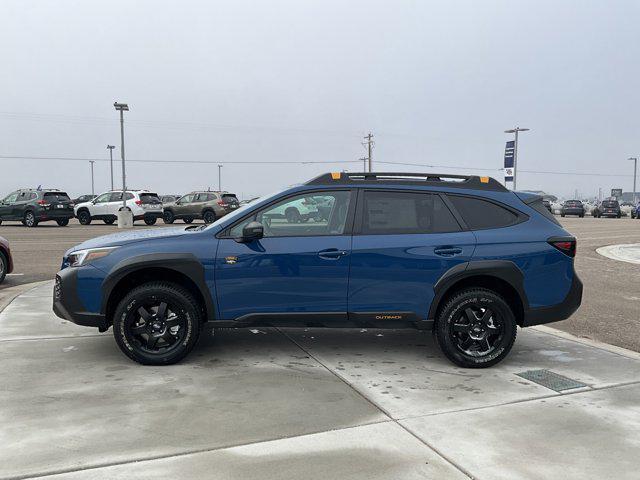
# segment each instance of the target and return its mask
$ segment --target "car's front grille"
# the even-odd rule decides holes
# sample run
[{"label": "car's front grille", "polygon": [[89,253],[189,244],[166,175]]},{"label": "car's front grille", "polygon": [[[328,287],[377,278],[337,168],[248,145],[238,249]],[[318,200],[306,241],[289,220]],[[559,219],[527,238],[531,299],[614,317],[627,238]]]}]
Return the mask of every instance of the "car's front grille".
[{"label": "car's front grille", "polygon": [[61,300],[62,294],[62,292],[61,279],[59,275],[56,275],[55,279],[54,292],[54,299],[57,300]]}]

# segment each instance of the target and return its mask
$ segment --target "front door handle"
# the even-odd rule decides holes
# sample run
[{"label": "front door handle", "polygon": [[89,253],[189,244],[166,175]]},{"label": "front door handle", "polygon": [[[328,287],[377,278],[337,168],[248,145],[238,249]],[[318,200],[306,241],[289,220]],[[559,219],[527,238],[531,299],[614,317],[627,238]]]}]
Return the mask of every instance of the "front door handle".
[{"label": "front door handle", "polygon": [[440,247],[434,249],[434,253],[439,256],[446,257],[451,257],[462,254],[462,249],[457,247]]},{"label": "front door handle", "polygon": [[322,250],[317,253],[320,258],[331,260],[336,260],[348,254],[348,251],[340,250],[336,248],[332,248],[328,249]]}]

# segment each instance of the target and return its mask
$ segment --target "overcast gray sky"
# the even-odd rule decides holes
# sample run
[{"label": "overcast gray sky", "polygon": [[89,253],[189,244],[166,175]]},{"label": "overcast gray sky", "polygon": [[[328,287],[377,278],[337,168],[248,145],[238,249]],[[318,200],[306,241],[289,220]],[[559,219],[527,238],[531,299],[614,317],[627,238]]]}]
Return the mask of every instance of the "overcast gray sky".
[{"label": "overcast gray sky", "polygon": [[[126,152],[129,159],[223,162],[223,187],[247,198],[336,169],[362,170],[361,163],[350,163],[364,156],[361,137],[370,130],[375,136],[374,169],[490,174],[500,179],[506,129],[518,125],[533,129],[521,136],[519,189],[543,189],[560,195],[595,194],[599,188],[632,187],[632,164],[626,157],[640,155],[640,24],[640,2],[636,1],[302,1],[49,1],[1,0],[0,5],[0,156],[108,158],[107,143],[119,145],[119,121],[112,105],[115,100],[130,103],[131,111],[126,114]],[[54,186],[76,194],[90,192],[89,162],[0,158],[0,197],[18,187]],[[128,185],[168,193],[218,186],[216,164],[129,163]],[[109,187],[108,163],[96,163],[96,193]],[[248,162],[345,162],[326,164],[242,164]],[[525,171],[578,172],[603,175],[539,174]],[[437,165],[431,168],[380,163],[396,162]]]}]

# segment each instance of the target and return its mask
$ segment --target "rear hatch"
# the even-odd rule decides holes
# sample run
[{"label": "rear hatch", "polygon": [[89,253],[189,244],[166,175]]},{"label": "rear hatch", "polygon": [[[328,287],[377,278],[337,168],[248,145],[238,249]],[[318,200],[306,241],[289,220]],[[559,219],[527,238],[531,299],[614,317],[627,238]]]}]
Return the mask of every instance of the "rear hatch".
[{"label": "rear hatch", "polygon": [[140,193],[139,195],[142,208],[146,210],[162,210],[162,202],[159,197],[156,193]]},{"label": "rear hatch", "polygon": [[44,207],[45,209],[55,211],[60,211],[73,210],[73,204],[70,198],[66,192],[56,191],[51,192],[44,192],[42,200],[38,200],[38,204]]},{"label": "rear hatch", "polygon": [[602,211],[605,213],[617,213],[619,208],[619,204],[618,201],[603,201],[601,207],[602,205]]},{"label": "rear hatch", "polygon": [[236,195],[231,193],[225,193],[221,195],[221,200],[217,203],[224,208],[230,210],[237,209],[239,205],[239,202]]}]

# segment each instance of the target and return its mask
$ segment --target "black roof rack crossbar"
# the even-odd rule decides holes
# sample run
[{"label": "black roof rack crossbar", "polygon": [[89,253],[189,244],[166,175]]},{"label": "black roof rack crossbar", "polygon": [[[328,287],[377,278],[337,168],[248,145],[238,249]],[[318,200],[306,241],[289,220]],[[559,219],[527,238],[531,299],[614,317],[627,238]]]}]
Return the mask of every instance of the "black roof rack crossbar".
[{"label": "black roof rack crossbar", "polygon": [[421,185],[442,186],[458,188],[499,191],[509,191],[494,178],[485,176],[445,174],[406,172],[336,172],[323,174],[308,181],[305,185],[350,185],[366,183],[395,183],[405,185]]}]

